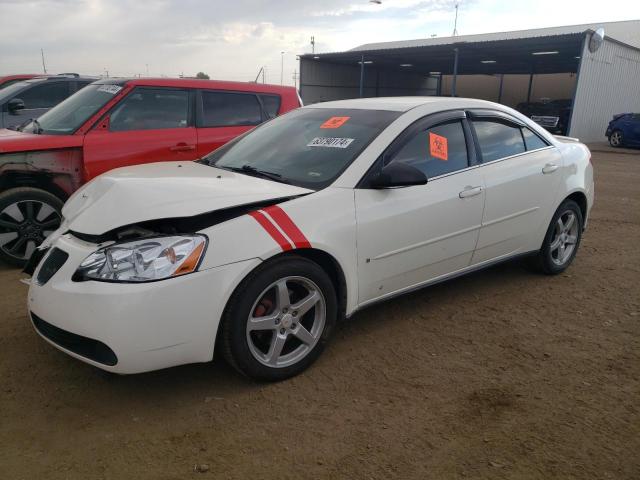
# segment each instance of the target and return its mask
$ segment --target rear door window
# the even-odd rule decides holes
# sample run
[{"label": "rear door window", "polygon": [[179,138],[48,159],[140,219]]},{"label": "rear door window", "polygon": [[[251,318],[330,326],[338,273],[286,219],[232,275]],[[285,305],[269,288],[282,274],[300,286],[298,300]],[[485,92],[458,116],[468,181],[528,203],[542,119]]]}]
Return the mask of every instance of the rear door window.
[{"label": "rear door window", "polygon": [[29,109],[50,108],[56,105],[69,96],[70,92],[69,88],[70,82],[60,82],[46,81],[20,93],[15,97],[22,99],[25,105],[25,109]]},{"label": "rear door window", "polygon": [[280,108],[281,100],[280,96],[276,95],[259,95],[262,102],[266,118],[266,119],[270,119],[275,118],[278,114]]},{"label": "rear door window", "polygon": [[169,89],[137,88],[117,105],[110,115],[110,131],[116,131],[185,128],[189,126],[189,94],[187,90]]},{"label": "rear door window", "polygon": [[479,143],[482,159],[484,163],[519,154],[526,151],[524,140],[519,126],[506,122],[498,121],[490,119],[479,119],[472,122]]},{"label": "rear door window", "polygon": [[469,166],[467,149],[463,127],[461,121],[457,120],[422,130],[414,134],[387,163],[400,162],[414,167],[422,171],[427,177],[431,178],[461,170]]},{"label": "rear door window", "polygon": [[529,129],[530,128],[523,127],[522,132],[524,139],[527,152],[528,151],[535,150],[547,147],[549,145],[544,141],[536,134]]},{"label": "rear door window", "polygon": [[202,91],[202,108],[203,110],[202,127],[248,126],[259,125],[262,121],[262,113],[259,101],[256,95],[252,94],[225,92]]}]

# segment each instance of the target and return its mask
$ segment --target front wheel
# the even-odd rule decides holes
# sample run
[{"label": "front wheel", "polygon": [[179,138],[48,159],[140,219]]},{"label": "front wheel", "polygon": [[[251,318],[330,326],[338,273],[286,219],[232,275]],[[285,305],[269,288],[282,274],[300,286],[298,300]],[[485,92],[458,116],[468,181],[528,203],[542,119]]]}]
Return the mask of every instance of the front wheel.
[{"label": "front wheel", "polygon": [[334,326],[337,316],[337,303],[335,289],[327,273],[317,264],[304,258],[291,256],[278,259],[267,263],[248,276],[236,290],[229,301],[222,320],[222,343],[224,355],[228,362],[242,373],[257,380],[278,381],[297,375],[313,363],[324,349]]},{"label": "front wheel", "polygon": [[63,202],[55,196],[43,190],[27,187],[9,189],[0,194],[0,260],[17,267],[24,267],[34,250],[46,237],[60,226]]},{"label": "front wheel", "polygon": [[558,274],[564,271],[572,262],[577,252],[581,239],[583,228],[583,218],[581,208],[572,200],[565,200],[556,211],[548,228],[542,247],[536,256],[532,260],[533,266],[538,270],[550,275]]}]

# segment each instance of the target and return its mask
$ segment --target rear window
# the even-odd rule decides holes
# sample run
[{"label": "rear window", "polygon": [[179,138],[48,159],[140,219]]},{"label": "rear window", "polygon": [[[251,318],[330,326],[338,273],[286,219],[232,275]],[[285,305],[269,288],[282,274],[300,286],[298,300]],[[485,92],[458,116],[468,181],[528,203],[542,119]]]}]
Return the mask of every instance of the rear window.
[{"label": "rear window", "polygon": [[267,119],[272,119],[276,117],[280,108],[281,101],[280,96],[276,95],[259,95],[262,102],[265,113]]},{"label": "rear window", "polygon": [[256,95],[251,94],[220,92],[213,92],[203,91],[202,96],[203,118],[202,122],[204,127],[245,126],[252,126],[260,124],[262,120],[261,108]]},{"label": "rear window", "polygon": [[47,81],[32,87],[20,93],[17,97],[23,100],[26,109],[50,108],[56,105],[69,96],[69,82],[55,82]]},{"label": "rear window", "polygon": [[480,147],[483,162],[488,162],[518,154],[525,152],[525,146],[522,134],[518,126],[491,120],[474,120],[473,123]]}]

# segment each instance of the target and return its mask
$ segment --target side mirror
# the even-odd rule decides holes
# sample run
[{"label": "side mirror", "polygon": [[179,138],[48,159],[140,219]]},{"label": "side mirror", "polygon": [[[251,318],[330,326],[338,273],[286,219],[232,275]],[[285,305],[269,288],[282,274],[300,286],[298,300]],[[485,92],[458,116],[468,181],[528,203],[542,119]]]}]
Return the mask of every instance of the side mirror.
[{"label": "side mirror", "polygon": [[23,100],[18,98],[14,98],[8,102],[7,107],[10,114],[15,114],[19,110],[25,109],[25,105]]},{"label": "side mirror", "polygon": [[379,189],[411,186],[427,184],[427,178],[425,174],[416,168],[406,164],[393,162],[385,166],[378,175],[373,178],[370,183],[371,188]]}]

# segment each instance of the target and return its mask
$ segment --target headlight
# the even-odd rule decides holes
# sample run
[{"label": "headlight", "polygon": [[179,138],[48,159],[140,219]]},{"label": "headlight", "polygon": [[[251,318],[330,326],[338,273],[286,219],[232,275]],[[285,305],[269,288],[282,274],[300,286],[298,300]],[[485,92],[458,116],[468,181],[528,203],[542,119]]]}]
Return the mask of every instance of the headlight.
[{"label": "headlight", "polygon": [[150,238],[110,245],[99,250],[88,256],[80,265],[74,276],[75,281],[92,280],[119,282],[144,282],[165,279],[190,273],[196,270],[203,255],[207,242],[206,236],[198,235],[191,236],[175,236]]}]

